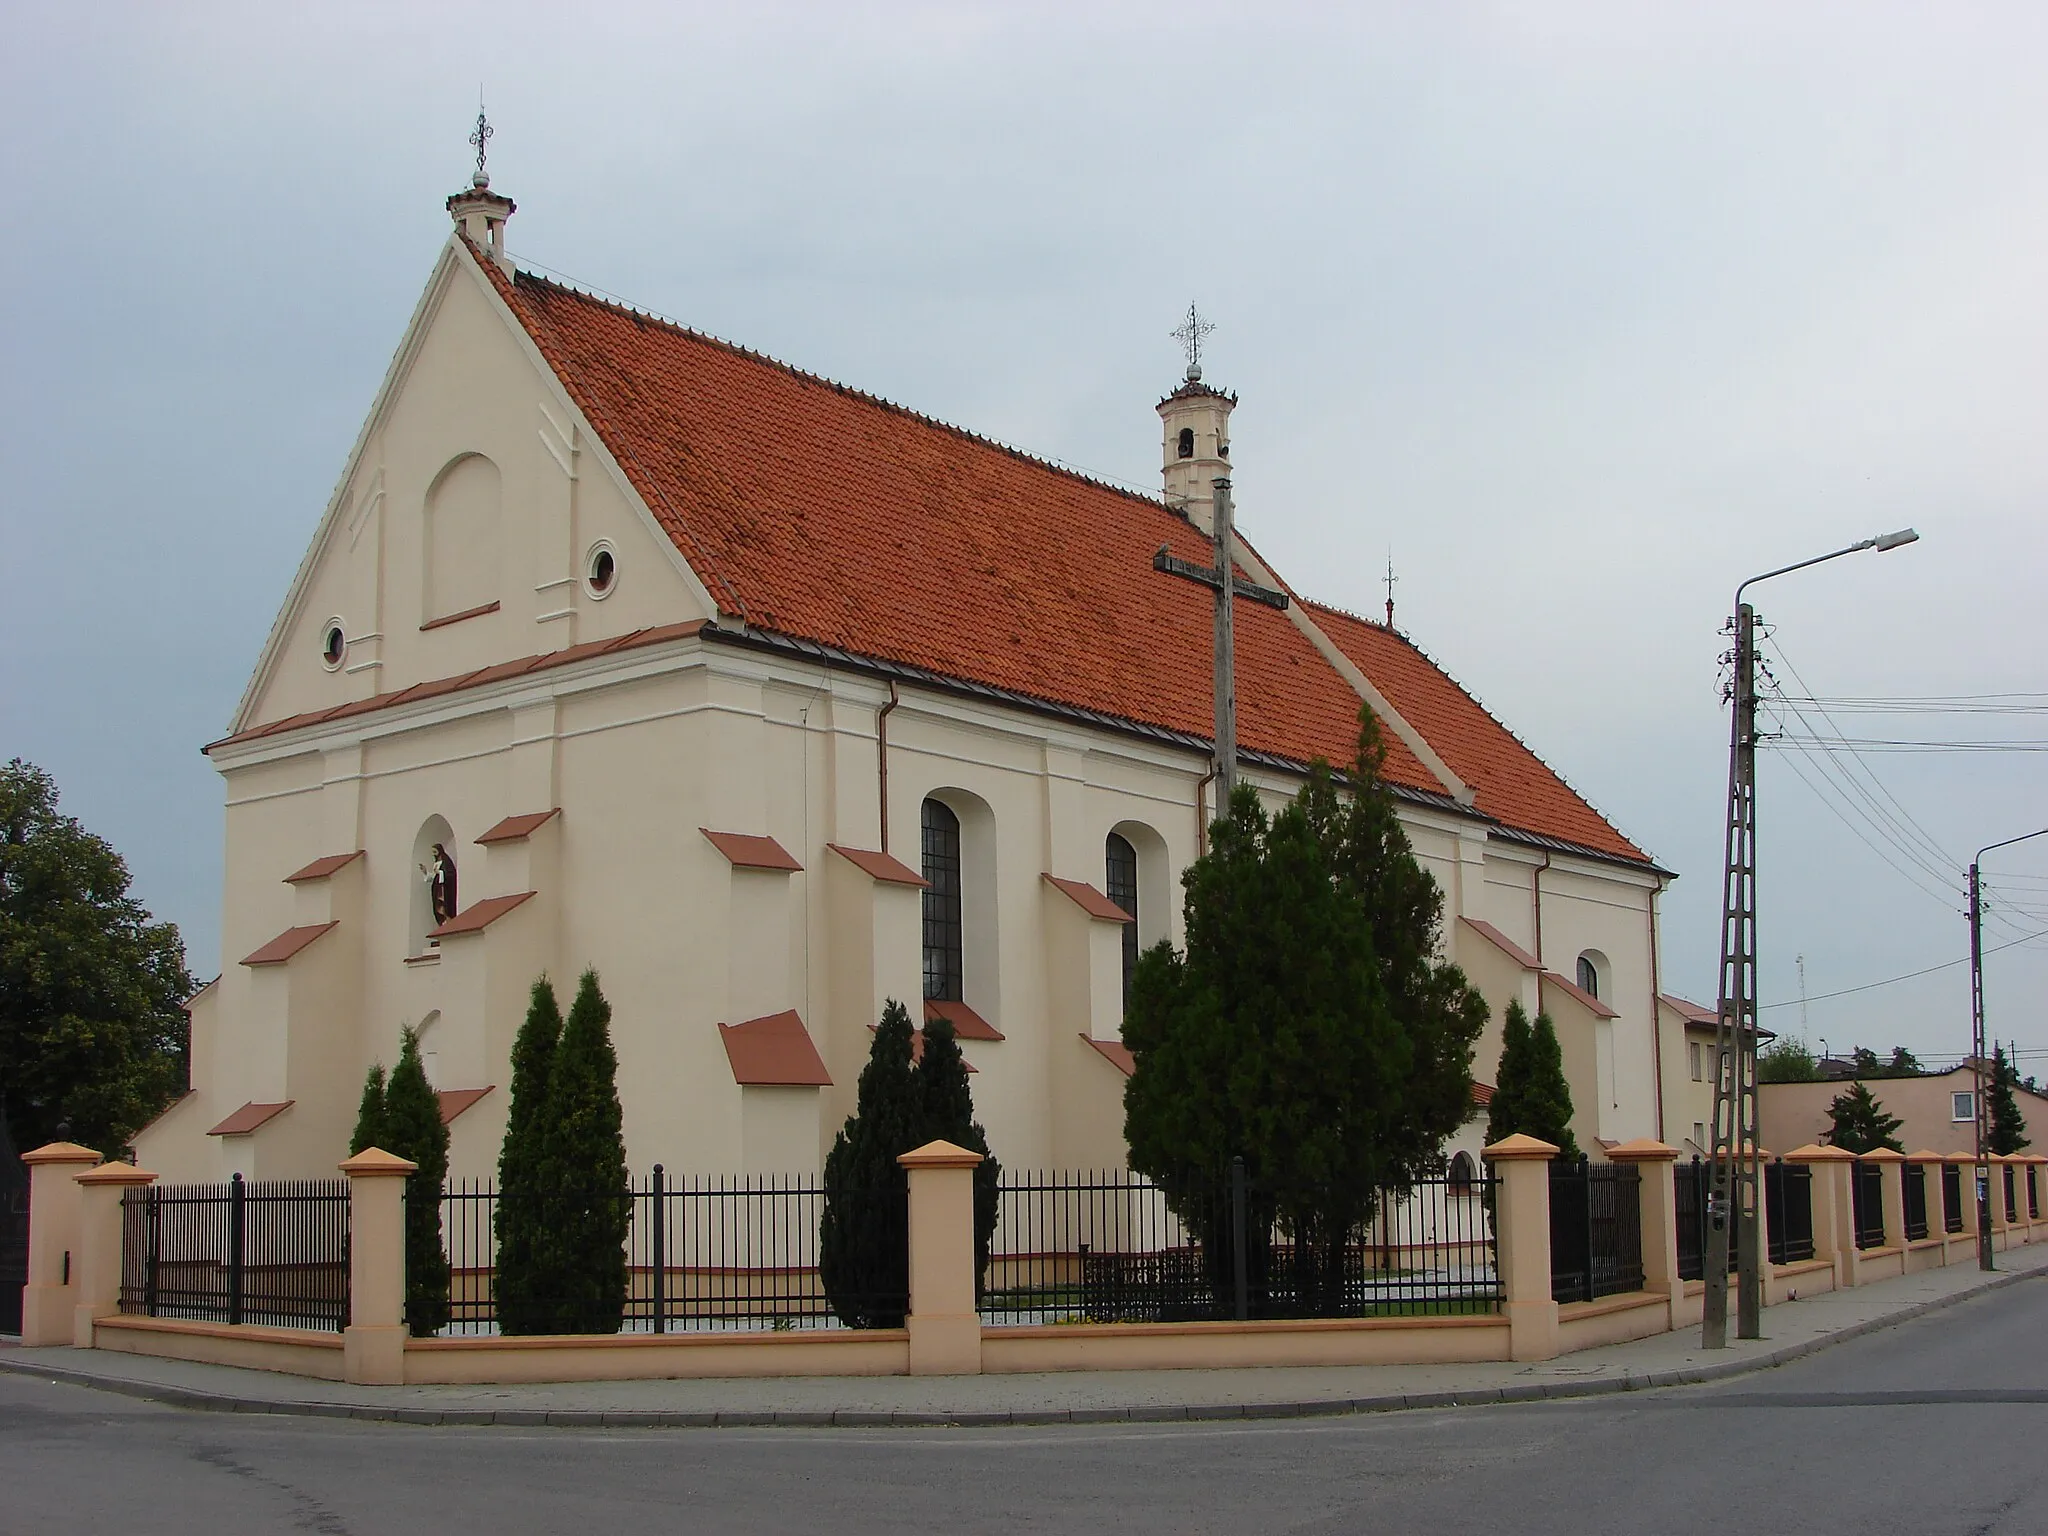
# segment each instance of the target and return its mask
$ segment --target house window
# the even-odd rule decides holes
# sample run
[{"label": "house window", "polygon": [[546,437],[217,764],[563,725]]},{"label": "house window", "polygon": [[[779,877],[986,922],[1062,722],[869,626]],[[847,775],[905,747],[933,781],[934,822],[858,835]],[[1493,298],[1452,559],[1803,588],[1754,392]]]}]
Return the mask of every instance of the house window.
[{"label": "house window", "polygon": [[1139,948],[1139,872],[1137,851],[1131,842],[1120,834],[1110,833],[1105,843],[1105,887],[1109,899],[1129,914],[1131,921],[1122,925],[1122,975],[1124,995],[1127,1002]]},{"label": "house window", "polygon": [[928,885],[923,894],[923,991],[927,1001],[963,1001],[963,930],[961,832],[958,817],[947,805],[935,799],[926,799],[921,806],[922,874]]},{"label": "house window", "polygon": [[1695,1041],[1689,1043],[1690,1078],[1693,1082],[1704,1082],[1704,1069],[1705,1049],[1702,1042]]},{"label": "house window", "polygon": [[1583,955],[1578,958],[1577,969],[1577,981],[1580,988],[1597,999],[1599,995],[1599,975],[1594,960],[1588,955]]},{"label": "house window", "polygon": [[1195,449],[1195,435],[1192,428],[1182,428],[1178,435],[1177,450],[1177,456],[1182,459],[1188,459],[1194,457]]},{"label": "house window", "polygon": [[1469,1153],[1461,1150],[1451,1160],[1448,1172],[1448,1180],[1450,1191],[1455,1194],[1472,1194],[1475,1177],[1474,1163]]},{"label": "house window", "polygon": [[1952,1093],[1952,1123],[1975,1122],[1975,1106],[1974,1091],[1960,1091]]}]

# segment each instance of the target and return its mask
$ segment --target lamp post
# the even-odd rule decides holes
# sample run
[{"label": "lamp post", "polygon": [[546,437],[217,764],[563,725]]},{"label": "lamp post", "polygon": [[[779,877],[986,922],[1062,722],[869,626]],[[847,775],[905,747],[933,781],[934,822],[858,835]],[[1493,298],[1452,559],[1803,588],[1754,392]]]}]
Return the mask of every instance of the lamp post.
[{"label": "lamp post", "polygon": [[1755,758],[1757,702],[1755,686],[1755,613],[1742,599],[1749,585],[1865,550],[1889,551],[1918,540],[1911,528],[1885,534],[1748,578],[1736,588],[1731,626],[1736,637],[1716,1043],[1709,1224],[1704,1283],[1702,1341],[1705,1348],[1726,1347],[1728,1257],[1733,1239],[1738,1263],[1738,1334],[1743,1339],[1760,1338],[1762,1287],[1758,1192],[1756,1070],[1757,1041],[1755,859]]},{"label": "lamp post", "polygon": [[1975,1145],[1977,1193],[1977,1242],[1979,1269],[1989,1272],[1994,1268],[1990,1208],[1988,1165],[1990,1126],[1986,1087],[1986,1026],[1983,992],[1981,929],[1980,863],[1986,853],[2048,834],[2048,827],[1981,848],[1968,867],[1968,883],[1973,1040]]}]

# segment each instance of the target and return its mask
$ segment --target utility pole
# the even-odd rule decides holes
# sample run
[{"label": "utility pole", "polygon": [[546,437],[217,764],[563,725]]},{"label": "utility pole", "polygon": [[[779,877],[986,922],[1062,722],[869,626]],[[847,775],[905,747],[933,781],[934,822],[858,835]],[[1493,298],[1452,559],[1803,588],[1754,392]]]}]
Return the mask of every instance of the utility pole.
[{"label": "utility pole", "polygon": [[1703,1346],[1713,1349],[1727,1343],[1727,1279],[1732,1242],[1738,1268],[1738,1337],[1760,1338],[1761,1272],[1758,1263],[1756,1149],[1756,1069],[1755,748],[1756,722],[1754,609],[1738,600],[1729,782],[1724,865],[1724,897],[1715,1055],[1715,1087],[1707,1260],[1703,1304]]},{"label": "utility pole", "polygon": [[1983,988],[1981,929],[1982,921],[1980,862],[1986,853],[2048,835],[2048,827],[1981,848],[1968,867],[1968,908],[1970,940],[1974,1102],[1977,1214],[1977,1247],[1980,1270],[1990,1271],[1994,1269],[1991,1223],[1991,1195],[1988,1165],[1991,1135],[1990,1107],[1988,1100],[1986,1023]]},{"label": "utility pole", "polygon": [[1755,763],[1757,705],[1754,610],[1742,599],[1748,585],[1864,550],[1888,551],[1916,541],[1918,534],[1906,528],[1751,577],[1737,587],[1734,602],[1734,669],[1715,1060],[1715,1089],[1702,1331],[1703,1347],[1720,1348],[1727,1345],[1727,1281],[1731,1241],[1738,1265],[1738,1337],[1761,1338],[1762,1283],[1757,1120],[1757,957]]}]

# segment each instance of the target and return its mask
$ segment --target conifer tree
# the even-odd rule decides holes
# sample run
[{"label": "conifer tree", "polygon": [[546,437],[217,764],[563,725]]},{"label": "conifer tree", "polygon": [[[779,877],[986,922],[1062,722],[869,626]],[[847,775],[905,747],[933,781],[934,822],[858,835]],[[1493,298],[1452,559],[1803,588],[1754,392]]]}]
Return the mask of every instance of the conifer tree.
[{"label": "conifer tree", "polygon": [[1989,1091],[1989,1129],[1987,1148],[1993,1155],[2012,1155],[2032,1145],[2026,1134],[2026,1121],[2014,1095],[2019,1075],[2002,1045],[1995,1052]]},{"label": "conifer tree", "polygon": [[919,1089],[912,1070],[914,1029],[903,1004],[891,998],[886,1005],[858,1082],[855,1112],[836,1136],[824,1168],[824,1205],[820,1228],[819,1266],[821,1282],[837,1317],[852,1328],[887,1328],[904,1326],[908,1285],[907,1173],[895,1159],[913,1146],[922,1120]]},{"label": "conifer tree", "polygon": [[385,1136],[384,1125],[386,1090],[385,1072],[381,1064],[375,1064],[368,1072],[360,1101],[357,1122],[349,1144],[352,1157],[373,1146],[382,1146]]},{"label": "conifer tree", "polygon": [[1532,1026],[1519,999],[1509,1003],[1503,1026],[1503,1048],[1494,1098],[1489,1110],[1487,1137],[1489,1144],[1519,1132],[1559,1146],[1558,1161],[1577,1161],[1582,1154],[1570,1127],[1573,1108],[1554,1025],[1548,1015],[1540,1013]]},{"label": "conifer tree", "polygon": [[1386,1188],[1404,1188],[1436,1163],[1443,1142],[1470,1113],[1470,1050],[1486,1017],[1485,1005],[1457,968],[1436,960],[1442,894],[1416,862],[1380,775],[1384,754],[1368,711],[1346,798],[1327,766],[1318,764],[1297,799],[1268,820],[1255,789],[1241,784],[1212,832],[1210,851],[1185,874],[1187,951],[1158,946],[1140,958],[1123,1028],[1138,1067],[1126,1086],[1126,1134],[1133,1168],[1155,1178],[1224,1276],[1235,1261],[1226,1250],[1221,1183],[1233,1157],[1244,1157],[1252,1193],[1245,1266],[1257,1297],[1265,1258],[1258,1236],[1273,1218],[1287,1234],[1294,1305],[1309,1312],[1335,1312],[1344,1304],[1343,1252]]},{"label": "conifer tree", "polygon": [[1865,1083],[1857,1081],[1833,1100],[1828,1111],[1832,1124],[1828,1139],[1830,1145],[1854,1153],[1862,1153],[1883,1148],[1904,1151],[1895,1134],[1903,1122],[1886,1112]]},{"label": "conifer tree", "polygon": [[417,1171],[408,1177],[405,1202],[406,1312],[409,1327],[416,1337],[437,1333],[448,1322],[450,1269],[443,1245],[442,1211],[449,1157],[449,1132],[441,1116],[438,1097],[425,1075],[416,1032],[409,1026],[403,1031],[400,1055],[386,1086],[382,1128],[386,1149],[419,1165]]},{"label": "conifer tree", "polygon": [[528,1013],[513,1045],[507,1124],[499,1161],[495,1224],[497,1240],[496,1297],[500,1331],[507,1335],[527,1335],[548,1332],[557,1288],[538,1267],[542,1221],[541,1144],[546,1119],[549,1083],[564,1021],[550,979],[543,974],[533,982]]},{"label": "conifer tree", "polygon": [[975,1119],[966,1063],[950,1020],[939,1018],[926,1023],[923,1050],[914,1072],[917,1123],[905,1152],[938,1139],[981,1154],[983,1159],[974,1172],[974,1201],[977,1298],[983,1293],[990,1248],[997,1221],[1000,1166],[991,1153],[984,1128]]},{"label": "conifer tree", "polygon": [[595,970],[585,970],[562,1032],[550,1074],[539,1170],[543,1223],[535,1241],[540,1270],[556,1294],[551,1331],[567,1333],[616,1333],[622,1321],[627,1290],[626,1242],[631,1204],[616,1083],[617,1059],[609,1034],[610,1006],[603,996]]}]

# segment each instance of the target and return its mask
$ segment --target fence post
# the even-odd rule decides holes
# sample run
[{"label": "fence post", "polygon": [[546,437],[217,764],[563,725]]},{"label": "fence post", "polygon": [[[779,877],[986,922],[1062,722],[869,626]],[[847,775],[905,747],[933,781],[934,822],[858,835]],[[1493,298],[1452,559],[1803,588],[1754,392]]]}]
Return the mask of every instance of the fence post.
[{"label": "fence post", "polygon": [[1639,1177],[1640,1231],[1644,1291],[1667,1296],[1671,1329],[1679,1328],[1684,1292],[1678,1271],[1675,1172],[1678,1150],[1653,1139],[1644,1138],[1626,1142],[1609,1150],[1608,1157],[1612,1162],[1636,1165]]},{"label": "fence post", "polygon": [[1834,1286],[1839,1289],[1855,1285],[1853,1209],[1848,1181],[1857,1156],[1839,1148],[1808,1144],[1784,1155],[1783,1161],[1808,1165],[1812,1168],[1811,1203],[1814,1230],[1815,1258],[1828,1258],[1834,1266]]},{"label": "fence post", "polygon": [[1959,1191],[1962,1225],[1957,1237],[1967,1239],[1970,1259],[1975,1262],[1979,1214],[1975,1181],[1977,1167],[1973,1154],[1960,1152],[1948,1154],[1944,1160],[1946,1165],[1958,1167],[1959,1176]]},{"label": "fence post", "polygon": [[1242,1156],[1233,1156],[1230,1168],[1229,1193],[1233,1262],[1233,1318],[1240,1322],[1248,1320],[1247,1205],[1246,1167]]},{"label": "fence post", "polygon": [[1887,1148],[1879,1148],[1860,1155],[1859,1161],[1876,1164],[1880,1171],[1880,1202],[1885,1231],[1882,1247],[1897,1247],[1903,1250],[1906,1246],[1903,1177],[1904,1154]]},{"label": "fence post", "polygon": [[119,1311],[123,1249],[122,1199],[128,1189],[148,1187],[158,1176],[127,1164],[110,1163],[73,1176],[80,1194],[78,1260],[74,1267],[75,1284],[72,1343],[81,1348],[93,1348],[95,1321]]},{"label": "fence post", "polygon": [[246,1185],[242,1174],[238,1171],[231,1176],[228,1249],[228,1322],[231,1326],[242,1323],[245,1280],[246,1219]]},{"label": "fence post", "polygon": [[911,1375],[979,1374],[981,1370],[981,1328],[977,1309],[974,1210],[974,1173],[983,1155],[944,1141],[933,1141],[896,1159],[909,1172],[909,1364]]},{"label": "fence post", "polygon": [[1500,1171],[1495,1222],[1496,1260],[1503,1293],[1503,1309],[1510,1325],[1510,1358],[1517,1361],[1555,1358],[1559,1345],[1558,1305],[1552,1295],[1549,1201],[1549,1165],[1559,1150],[1555,1145],[1519,1133],[1485,1148],[1484,1155]]},{"label": "fence post", "polygon": [[81,1194],[73,1175],[100,1162],[100,1153],[76,1143],[54,1142],[27,1153],[20,1160],[31,1169],[28,1279],[23,1291],[22,1344],[31,1347],[69,1344],[73,1337],[74,1275],[80,1232]]},{"label": "fence post", "polygon": [[419,1165],[373,1146],[337,1165],[349,1181],[350,1316],[344,1331],[344,1379],[354,1384],[403,1384],[405,1340],[404,1181]]},{"label": "fence post", "polygon": [[666,1271],[664,1166],[657,1162],[652,1169],[650,1211],[651,1223],[652,1309],[653,1331],[658,1334],[665,1333],[665,1279]]}]

